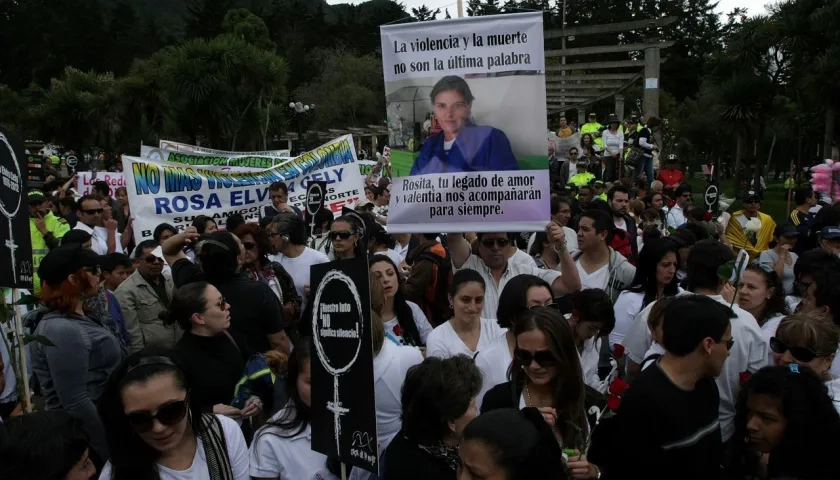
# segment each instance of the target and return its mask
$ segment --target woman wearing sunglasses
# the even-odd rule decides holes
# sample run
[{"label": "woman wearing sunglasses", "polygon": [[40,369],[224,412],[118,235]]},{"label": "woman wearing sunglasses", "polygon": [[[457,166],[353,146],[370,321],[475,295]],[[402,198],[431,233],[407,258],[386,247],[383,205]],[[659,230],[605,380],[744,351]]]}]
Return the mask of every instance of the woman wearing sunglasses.
[{"label": "woman wearing sunglasses", "polygon": [[245,344],[236,334],[229,331],[230,321],[230,307],[221,293],[213,286],[205,282],[196,282],[182,286],[175,292],[168,312],[164,314],[165,322],[172,324],[177,323],[184,332],[175,349],[182,360],[184,371],[190,379],[192,402],[202,409],[234,418],[250,417],[261,410],[261,402],[257,399],[249,401],[244,409],[240,410],[230,406],[236,386],[245,368],[247,357],[243,352],[247,351]]},{"label": "woman wearing sunglasses", "polygon": [[504,341],[504,332],[494,320],[480,317],[484,306],[484,300],[486,284],[483,278],[477,271],[469,269],[462,269],[455,273],[451,282],[449,298],[454,314],[451,319],[435,328],[429,335],[427,341],[427,356],[446,358],[461,354],[474,358],[485,350],[489,350],[497,344]]},{"label": "woman wearing sunglasses", "polygon": [[[139,479],[184,480],[204,479],[249,480],[249,462],[247,446],[241,430],[235,421],[223,416],[205,413],[193,398],[191,385],[179,359],[169,351],[157,349],[147,349],[126,359],[112,375],[100,402],[99,411],[105,425],[111,456],[101,473],[100,480]],[[210,476],[213,471],[218,472],[218,476]]]},{"label": "woman wearing sunglasses", "polygon": [[238,226],[234,233],[241,241],[244,252],[244,258],[243,271],[254,280],[266,283],[277,296],[283,306],[284,319],[287,325],[293,326],[299,321],[301,310],[301,298],[296,289],[292,278],[284,267],[278,262],[271,262],[268,257],[272,249],[271,240],[265,231],[261,229],[257,223],[248,223]]},{"label": "woman wearing sunglasses", "polygon": [[[585,443],[589,428],[585,410],[585,389],[580,360],[575,344],[574,334],[569,324],[556,309],[548,307],[535,307],[526,311],[516,319],[514,330],[516,345],[508,375],[509,381],[494,387],[485,395],[481,409],[482,413],[502,408],[519,408],[532,407],[537,408],[554,431],[556,437],[565,448],[574,448]],[[598,468],[587,462],[585,455],[571,457],[568,466],[575,478],[598,478]]]},{"label": "woman wearing sunglasses", "polygon": [[347,259],[354,258],[362,253],[359,243],[361,237],[357,220],[346,214],[335,219],[330,227],[330,231],[329,235],[332,246],[332,252],[330,257],[334,259]]},{"label": "woman wearing sunglasses", "polygon": [[250,475],[253,480],[287,480],[312,479],[316,472],[323,468],[327,460],[326,456],[311,449],[311,395],[310,342],[307,338],[301,340],[290,355],[284,382],[289,399],[287,404],[277,413],[256,433],[250,449]]},{"label": "woman wearing sunglasses", "polygon": [[120,342],[108,328],[84,313],[84,300],[97,293],[99,277],[98,256],[76,245],[66,245],[54,249],[44,257],[37,273],[44,284],[39,297],[46,308],[27,317],[27,327],[34,327],[34,333],[50,340],[51,347],[35,341],[29,345],[33,372],[41,385],[46,410],[62,409],[82,420],[91,440],[91,445],[100,459],[105,460],[108,455],[103,425],[95,409],[109,376],[123,358]]},{"label": "woman wearing sunglasses", "polygon": [[505,285],[500,295],[496,321],[500,329],[505,332],[496,344],[489,350],[476,357],[476,364],[482,372],[484,381],[478,397],[479,407],[486,392],[497,385],[507,382],[509,369],[513,358],[513,353],[516,346],[516,340],[514,334],[514,320],[521,314],[533,307],[547,306],[556,307],[550,285],[545,281],[533,275],[522,274],[514,277]]},{"label": "woman wearing sunglasses", "polygon": [[840,412],[840,378],[831,375],[830,370],[840,343],[840,332],[837,327],[829,317],[812,314],[795,314],[784,317],[774,335],[769,341],[773,364],[784,366],[795,364],[807,366],[817,373],[825,383],[829,394],[832,398],[836,409]]},{"label": "woman wearing sunglasses", "polygon": [[840,468],[836,456],[840,448],[840,417],[834,409],[822,383],[810,368],[793,364],[786,366],[766,367],[755,373],[741,390],[736,407],[735,432],[731,442],[733,446],[732,459],[723,478],[727,480],[762,479],[791,479],[826,480],[840,478]]}]

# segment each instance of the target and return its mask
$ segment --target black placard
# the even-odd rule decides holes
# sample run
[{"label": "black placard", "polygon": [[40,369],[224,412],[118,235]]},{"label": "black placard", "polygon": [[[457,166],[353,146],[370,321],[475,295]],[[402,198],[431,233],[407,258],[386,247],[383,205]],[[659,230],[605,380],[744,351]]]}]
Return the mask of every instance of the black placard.
[{"label": "black placard", "polygon": [[710,212],[715,219],[718,216],[719,212],[720,191],[716,181],[712,178],[707,184],[706,190],[704,192],[704,196],[703,200],[706,206],[708,212]]},{"label": "black placard", "polygon": [[0,243],[0,286],[16,288],[32,288],[33,281],[32,262],[32,252],[29,222],[29,213],[27,197],[27,177],[28,159],[21,141],[5,128],[0,125]]},{"label": "black placard", "polygon": [[378,474],[378,443],[376,419],[370,309],[369,274],[367,259],[363,256],[352,259],[335,261],[311,266],[311,278],[313,286],[311,384],[311,407],[312,449],[351,465]]},{"label": "black placard", "polygon": [[315,234],[321,234],[321,224],[316,224],[315,217],[325,206],[325,199],[327,192],[327,181],[308,181],[306,195],[304,205],[304,216],[306,227],[306,239]]},{"label": "black placard", "polygon": [[43,188],[45,181],[45,174],[42,157],[37,155],[30,155],[27,156],[27,187],[30,189],[39,189]]}]

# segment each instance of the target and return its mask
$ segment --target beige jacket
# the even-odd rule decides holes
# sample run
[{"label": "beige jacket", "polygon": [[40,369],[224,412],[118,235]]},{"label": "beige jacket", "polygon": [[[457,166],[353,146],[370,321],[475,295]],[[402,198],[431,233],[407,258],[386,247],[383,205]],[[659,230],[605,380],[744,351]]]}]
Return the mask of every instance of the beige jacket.
[{"label": "beige jacket", "polygon": [[[136,269],[114,292],[120,304],[124,317],[126,329],[130,337],[129,352],[133,353],[151,346],[173,349],[183,333],[179,326],[174,324],[167,327],[159,317],[160,313],[168,309],[168,300],[161,301],[154,289],[142,276]],[[163,276],[168,297],[171,299],[174,291],[174,285],[171,279]]]}]

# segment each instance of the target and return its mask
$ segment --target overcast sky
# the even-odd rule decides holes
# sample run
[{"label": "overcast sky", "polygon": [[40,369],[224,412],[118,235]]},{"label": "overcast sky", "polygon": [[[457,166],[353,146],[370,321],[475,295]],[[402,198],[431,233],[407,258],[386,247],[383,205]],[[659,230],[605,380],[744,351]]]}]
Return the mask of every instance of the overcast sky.
[{"label": "overcast sky", "polygon": [[[774,0],[720,0],[718,7],[719,12],[728,12],[737,6],[741,6],[746,7],[751,15],[762,13],[766,12],[764,5],[768,3],[774,2]],[[407,11],[414,7],[418,7],[424,4],[433,9],[439,7],[443,13],[444,8],[449,8],[450,13],[454,18],[457,14],[457,10],[456,3],[452,0],[396,0],[402,2],[405,6]],[[327,0],[327,4],[352,3],[361,3],[358,1],[336,0]],[[467,0],[463,0],[466,6]],[[505,3],[500,0],[500,4]]]}]

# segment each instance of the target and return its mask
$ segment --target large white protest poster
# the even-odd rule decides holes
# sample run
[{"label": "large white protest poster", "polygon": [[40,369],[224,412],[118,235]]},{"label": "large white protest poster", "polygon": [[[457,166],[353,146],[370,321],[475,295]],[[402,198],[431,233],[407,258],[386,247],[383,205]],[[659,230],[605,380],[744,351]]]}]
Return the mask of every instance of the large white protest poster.
[{"label": "large white protest poster", "polygon": [[541,231],[550,216],[546,133],[547,122],[542,12],[533,12],[381,26],[381,34],[389,142],[394,178],[388,221],[388,232],[495,231]]},{"label": "large white protest poster", "polygon": [[[235,213],[242,214],[246,222],[258,221],[261,207],[270,203],[268,192],[269,185],[277,181],[285,182],[289,190],[289,203],[303,209],[306,195],[306,187],[310,181],[323,181],[327,183],[325,206],[339,215],[343,207],[353,205],[364,196],[364,182],[357,163],[352,137],[346,135],[271,168],[230,167],[222,165],[199,165],[204,156],[156,149],[161,155],[151,158],[123,157],[124,177],[135,222],[135,238],[137,242],[150,238],[155,227],[164,221],[182,230],[189,226],[197,215],[211,216],[221,228],[225,226],[227,217]],[[167,161],[168,158],[179,159],[179,163]],[[168,153],[178,154],[169,158]]]}]

